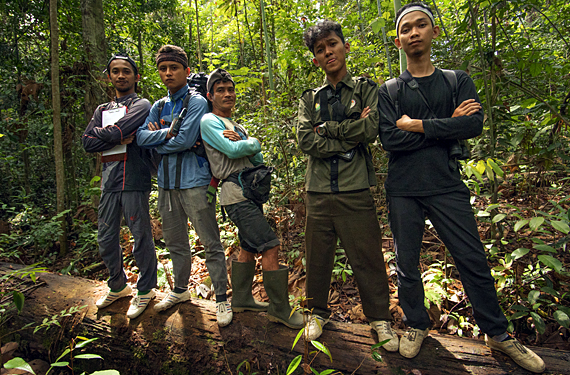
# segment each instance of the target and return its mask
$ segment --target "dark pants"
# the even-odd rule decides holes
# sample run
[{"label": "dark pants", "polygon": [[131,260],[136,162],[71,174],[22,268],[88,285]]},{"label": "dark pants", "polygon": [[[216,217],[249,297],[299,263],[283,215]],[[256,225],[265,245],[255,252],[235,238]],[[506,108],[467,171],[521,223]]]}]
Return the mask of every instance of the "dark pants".
[{"label": "dark pants", "polygon": [[313,313],[324,318],[331,316],[327,305],[336,247],[338,237],[350,263],[357,282],[365,316],[371,321],[392,319],[389,309],[389,290],[381,246],[381,234],[375,208],[374,202],[369,190],[353,193],[308,193],[306,203],[307,214],[306,235],[306,266],[307,270],[306,291],[309,309],[313,309]]},{"label": "dark pants", "polygon": [[156,287],[157,283],[157,262],[153,237],[150,223],[149,206],[149,192],[137,191],[127,191],[125,192],[103,192],[100,202],[98,216],[98,235],[99,251],[102,258],[109,271],[110,276],[108,282],[109,288],[113,290],[121,289],[126,283],[127,279],[123,267],[123,257],[120,240],[121,217],[124,217],[134,239],[134,245],[132,250],[139,272],[137,284],[137,290],[146,291]]},{"label": "dark pants", "polygon": [[389,217],[390,225],[394,240],[398,275],[398,296],[405,315],[404,321],[411,327],[424,330],[430,326],[430,319],[424,305],[424,292],[421,274],[418,268],[426,215],[453,257],[465,291],[472,305],[475,319],[481,330],[492,336],[499,335],[505,332],[508,323],[498,303],[494,282],[477,229],[477,225],[472,210],[469,191],[466,187],[460,190],[439,195],[420,197],[388,197]]}]

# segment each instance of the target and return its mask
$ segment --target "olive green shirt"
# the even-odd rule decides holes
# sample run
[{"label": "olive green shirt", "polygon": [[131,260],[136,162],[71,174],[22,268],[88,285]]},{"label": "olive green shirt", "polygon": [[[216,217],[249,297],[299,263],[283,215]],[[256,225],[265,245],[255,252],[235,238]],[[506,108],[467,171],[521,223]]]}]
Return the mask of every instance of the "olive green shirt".
[{"label": "olive green shirt", "polygon": [[[306,175],[306,190],[312,192],[328,193],[353,191],[365,189],[376,185],[376,177],[368,151],[368,144],[374,141],[378,134],[379,115],[377,106],[378,98],[377,85],[371,80],[364,78],[354,78],[349,73],[338,83],[336,89],[326,78],[323,87],[307,90],[303,93],[299,104],[297,133],[298,141],[301,150],[308,155],[308,165]],[[340,96],[340,102],[345,106],[344,111],[345,119],[341,121],[322,121],[321,116],[321,99],[323,90],[328,90],[328,105],[330,117],[333,118],[334,109],[331,103],[335,101],[334,96]],[[338,156],[355,148],[355,152],[352,160],[348,161]],[[314,126],[323,125],[325,129],[325,134],[321,136],[314,131]],[[361,119],[360,114],[368,105],[370,112],[366,118]]]}]

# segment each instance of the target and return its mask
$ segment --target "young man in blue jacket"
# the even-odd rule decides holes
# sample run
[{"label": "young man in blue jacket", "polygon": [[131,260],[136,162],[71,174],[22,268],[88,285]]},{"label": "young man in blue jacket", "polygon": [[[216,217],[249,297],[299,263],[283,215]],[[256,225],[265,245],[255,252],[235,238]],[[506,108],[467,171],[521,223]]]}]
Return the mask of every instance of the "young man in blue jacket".
[{"label": "young man in blue jacket", "polygon": [[[121,216],[123,216],[134,238],[133,254],[139,269],[139,277],[137,283],[137,295],[132,301],[127,314],[132,319],[141,314],[155,294],[153,290],[157,283],[157,263],[149,213],[149,197],[151,186],[150,160],[148,152],[137,144],[135,133],[147,117],[150,107],[149,101],[138,97],[135,92],[136,84],[140,78],[136,64],[129,56],[115,55],[108,62],[106,71],[117,95],[113,101],[100,105],[96,110],[82,137],[83,148],[88,152],[102,152],[103,169],[101,186],[102,192],[98,214],[98,240],[100,254],[109,271],[108,285],[111,291],[95,303],[98,308],[104,308],[120,298],[131,295],[132,291],[123,269],[123,259],[120,238]],[[111,111],[123,111],[123,116],[112,123],[102,123]],[[121,144],[127,146],[120,149]]]},{"label": "young man in blue jacket", "polygon": [[539,373],[544,371],[545,365],[541,358],[507,334],[507,321],[498,303],[496,292],[470,202],[470,193],[460,177],[456,152],[458,141],[478,136],[483,130],[483,113],[474,83],[464,71],[453,71],[451,76],[434,67],[431,61],[431,41],[439,35],[440,29],[435,24],[431,9],[423,3],[412,3],[401,8],[396,15],[397,47],[405,51],[407,58],[407,69],[395,83],[397,90],[391,94],[389,82],[379,88],[380,136],[384,149],[390,153],[388,175],[385,185],[388,201],[389,219],[395,245],[398,279],[398,295],[409,329],[400,341],[400,354],[411,359],[419,353],[423,340],[428,334],[431,323],[424,305],[424,292],[421,275],[418,267],[426,215],[433,225],[453,257],[463,285],[471,303],[477,324],[486,335],[487,346],[508,354],[518,364],[528,370]]},{"label": "young man in blue jacket", "polygon": [[[162,158],[158,171],[159,198],[158,206],[163,222],[163,235],[171,256],[175,281],[175,287],[166,298],[154,307],[159,311],[166,310],[176,304],[190,299],[188,285],[191,272],[191,252],[188,236],[188,220],[189,218],[205,248],[206,263],[215,291],[217,307],[217,321],[220,326],[226,326],[231,322],[233,314],[226,295],[227,283],[227,271],[224,251],[220,239],[215,210],[215,204],[208,202],[206,193],[211,179],[208,161],[204,158],[197,155],[192,149],[199,137],[201,117],[208,111],[207,100],[198,94],[189,92],[186,79],[190,72],[186,54],[181,47],[166,45],[160,48],[156,56],[156,62],[161,80],[169,90],[161,111],[161,100],[154,103],[144,125],[140,127],[137,133],[138,144],[148,147],[154,146]],[[188,110],[176,135],[170,132],[169,125],[181,112],[184,106]]]},{"label": "young man in blue jacket", "polygon": [[[263,163],[263,157],[261,153],[261,144],[256,138],[250,137],[245,129],[230,118],[236,101],[235,84],[230,74],[222,69],[217,69],[210,74],[207,84],[208,98],[212,103],[212,112],[205,115],[201,121],[202,136],[214,176],[222,180],[220,202],[230,218],[238,228],[241,249],[237,261],[232,262],[232,282],[233,294],[231,303],[233,311],[239,312],[247,310],[254,311],[267,311],[269,320],[282,323],[291,328],[298,329],[303,328],[303,316],[296,310],[292,315],[288,295],[288,267],[280,266],[278,260],[280,242],[257,204],[244,196],[242,188],[228,177],[245,169]],[[252,297],[252,283],[255,271],[255,257],[258,253],[262,255],[263,281],[265,289],[270,300],[269,304],[257,301]]]}]

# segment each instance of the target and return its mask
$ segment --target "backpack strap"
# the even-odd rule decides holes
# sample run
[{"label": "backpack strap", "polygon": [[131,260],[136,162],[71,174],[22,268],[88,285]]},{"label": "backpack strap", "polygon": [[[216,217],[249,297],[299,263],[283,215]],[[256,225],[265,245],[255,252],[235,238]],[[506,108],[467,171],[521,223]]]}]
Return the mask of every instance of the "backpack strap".
[{"label": "backpack strap", "polygon": [[395,108],[398,119],[400,116],[401,118],[400,113],[399,102],[398,98],[399,86],[398,78],[392,78],[385,82],[386,86],[389,96],[393,103]]},{"label": "backpack strap", "polygon": [[456,73],[454,70],[442,69],[441,69],[444,76],[446,80],[450,86],[452,91],[453,105],[453,109],[457,108],[457,86],[458,86]]}]

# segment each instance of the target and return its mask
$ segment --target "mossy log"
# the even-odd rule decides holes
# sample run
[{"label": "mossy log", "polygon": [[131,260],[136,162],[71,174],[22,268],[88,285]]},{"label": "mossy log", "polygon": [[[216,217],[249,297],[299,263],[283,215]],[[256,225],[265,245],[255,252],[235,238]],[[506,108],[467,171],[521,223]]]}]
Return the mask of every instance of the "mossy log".
[{"label": "mossy log", "polygon": [[[302,339],[292,351],[291,347],[298,332],[268,321],[264,313],[249,312],[234,314],[233,323],[221,329],[217,324],[215,304],[211,301],[194,299],[161,313],[154,312],[151,305],[139,318],[129,320],[126,316],[130,298],[124,298],[99,311],[93,303],[107,291],[106,284],[80,278],[47,273],[39,277],[44,283],[26,296],[24,311],[9,322],[13,330],[33,321],[37,322],[74,306],[88,306],[64,321],[61,328],[55,327],[44,333],[40,331],[34,335],[28,330],[19,332],[20,339],[36,345],[28,345],[38,351],[49,349],[51,357],[56,356],[70,339],[78,335],[98,339],[87,351],[103,356],[104,361],[89,361],[91,370],[115,368],[124,374],[237,374],[237,366],[246,360],[253,374],[285,374],[290,361],[305,350]],[[330,322],[319,340],[328,347],[332,355],[333,362],[321,352],[311,365],[321,371],[328,368],[335,369],[346,374],[527,374],[503,354],[490,351],[481,340],[463,338],[433,333],[426,339],[419,355],[411,360],[403,358],[397,353],[388,353],[380,349],[383,361],[378,363],[371,357],[371,346],[378,340],[367,325]],[[570,352],[536,347],[532,347],[546,361],[547,373],[558,374],[570,374]],[[0,264],[0,273],[7,271],[6,265]],[[242,365],[240,371],[247,375],[246,366]],[[40,356],[30,351],[30,355]]]}]

